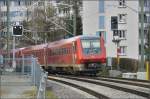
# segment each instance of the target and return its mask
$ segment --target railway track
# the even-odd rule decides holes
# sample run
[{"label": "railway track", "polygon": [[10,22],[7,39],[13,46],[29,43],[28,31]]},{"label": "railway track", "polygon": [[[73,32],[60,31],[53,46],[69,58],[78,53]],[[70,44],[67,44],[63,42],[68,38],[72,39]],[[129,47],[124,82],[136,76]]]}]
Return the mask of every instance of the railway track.
[{"label": "railway track", "polygon": [[[140,79],[140,81],[134,80],[135,81],[124,79],[126,80],[120,79],[111,78],[97,77],[83,77],[67,76],[62,75],[56,76],[57,75],[53,76],[49,76],[49,79],[57,81],[65,84],[70,85],[86,92],[98,98],[104,99],[108,99],[113,97],[114,98],[124,98],[124,94],[126,93],[131,95],[131,97],[135,95],[138,97],[139,96],[141,98],[146,98],[150,97],[150,95],[149,82],[145,81],[141,81]],[[109,90],[113,90],[112,89],[116,91],[116,92],[119,91],[118,93],[121,93],[123,97],[114,97],[110,95],[107,95],[107,93],[103,94],[105,93],[101,93],[97,90],[96,92],[96,89],[92,89],[92,87],[90,87],[90,86],[97,87],[102,86],[106,89],[108,88],[112,88]],[[89,84],[89,89],[87,86],[85,88],[84,84],[86,85],[86,83]],[[112,94],[114,94],[113,91]],[[75,82],[77,83],[74,83]]]},{"label": "railway track", "polygon": [[110,98],[104,95],[89,89],[78,85],[76,84],[75,84],[65,81],[58,79],[55,77],[48,77],[49,80],[51,80],[65,84],[76,88],[88,93],[91,95],[92,95],[100,99],[110,99]]},{"label": "railway track", "polygon": [[100,80],[113,82],[125,84],[124,83],[131,85],[134,85],[147,88],[150,88],[150,81],[144,80],[131,79],[121,78],[107,77],[96,77],[92,79]]}]

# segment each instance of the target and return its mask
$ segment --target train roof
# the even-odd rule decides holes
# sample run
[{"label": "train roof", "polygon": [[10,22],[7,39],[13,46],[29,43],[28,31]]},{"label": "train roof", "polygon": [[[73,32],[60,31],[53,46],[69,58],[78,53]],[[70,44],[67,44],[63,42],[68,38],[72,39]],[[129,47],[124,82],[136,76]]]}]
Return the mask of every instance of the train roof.
[{"label": "train roof", "polygon": [[99,37],[98,36],[90,35],[79,35],[81,36],[77,36],[66,39],[64,39],[57,41],[46,43],[38,45],[29,46],[27,47],[19,48],[15,49],[15,52],[23,50],[24,51],[38,50],[42,49],[48,46],[49,47],[54,47],[63,45],[67,43],[70,43],[77,40],[78,39],[98,39]]},{"label": "train roof", "polygon": [[78,35],[80,36],[71,37],[73,38],[63,39],[61,40],[48,43],[48,47],[54,47],[63,45],[67,43],[70,43],[77,40],[78,39],[99,39],[100,37],[93,35]]}]

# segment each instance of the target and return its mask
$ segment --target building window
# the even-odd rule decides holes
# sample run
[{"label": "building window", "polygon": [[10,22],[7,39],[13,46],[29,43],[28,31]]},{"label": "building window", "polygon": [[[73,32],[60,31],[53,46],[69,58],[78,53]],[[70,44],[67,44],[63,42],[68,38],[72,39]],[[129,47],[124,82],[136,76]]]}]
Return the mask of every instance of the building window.
[{"label": "building window", "polygon": [[118,17],[118,23],[126,23],[127,15],[128,14],[119,14]]},{"label": "building window", "polygon": [[124,40],[126,40],[127,30],[114,30],[113,32],[113,36],[117,36],[115,35],[119,36],[119,39]]},{"label": "building window", "polygon": [[104,13],[104,0],[99,0],[99,11],[100,13]]},{"label": "building window", "polygon": [[22,5],[21,4],[21,1],[18,1],[18,6]]},{"label": "building window", "polygon": [[126,1],[124,0],[119,0],[119,7],[126,7]]},{"label": "building window", "polygon": [[44,2],[38,2],[38,6],[44,6]]},{"label": "building window", "polygon": [[127,31],[125,30],[118,30],[120,40],[121,39],[126,39],[126,37]]},{"label": "building window", "polygon": [[25,0],[25,4],[26,6],[30,6],[31,5],[31,1],[29,0]]},{"label": "building window", "polygon": [[24,6],[25,4],[26,3],[22,0],[16,0],[15,2],[14,0],[14,5],[17,6]]},{"label": "building window", "polygon": [[1,13],[1,17],[6,17],[7,16],[7,12],[6,11],[2,11]]},{"label": "building window", "polygon": [[99,16],[99,29],[104,29],[105,27],[105,17],[103,16]]},{"label": "building window", "polygon": [[120,51],[119,55],[127,55],[127,46],[120,46]]},{"label": "building window", "polygon": [[1,6],[6,6],[7,4],[6,0],[1,0],[0,3]]}]

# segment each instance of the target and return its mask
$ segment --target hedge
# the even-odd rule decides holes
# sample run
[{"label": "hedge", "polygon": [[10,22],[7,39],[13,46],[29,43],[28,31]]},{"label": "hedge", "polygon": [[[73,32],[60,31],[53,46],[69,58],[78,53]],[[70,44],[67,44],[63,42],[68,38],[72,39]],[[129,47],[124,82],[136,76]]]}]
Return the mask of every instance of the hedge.
[{"label": "hedge", "polygon": [[[138,68],[139,61],[135,59],[125,58],[120,58],[120,64],[119,62],[120,69],[121,71],[128,72],[137,72]],[[112,58],[112,63],[113,69],[117,69],[117,58],[112,57],[114,58]]]}]

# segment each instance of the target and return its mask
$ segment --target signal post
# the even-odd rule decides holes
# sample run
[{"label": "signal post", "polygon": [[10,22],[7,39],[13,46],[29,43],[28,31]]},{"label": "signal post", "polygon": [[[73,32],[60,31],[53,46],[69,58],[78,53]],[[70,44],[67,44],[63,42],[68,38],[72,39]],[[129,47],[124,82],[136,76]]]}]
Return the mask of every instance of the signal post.
[{"label": "signal post", "polygon": [[21,25],[14,25],[13,28],[13,33],[12,31],[13,35],[12,33],[13,39],[13,59],[12,63],[14,63],[12,65],[14,69],[16,68],[16,64],[15,55],[15,37],[18,36],[22,36],[23,32],[23,26]]}]

